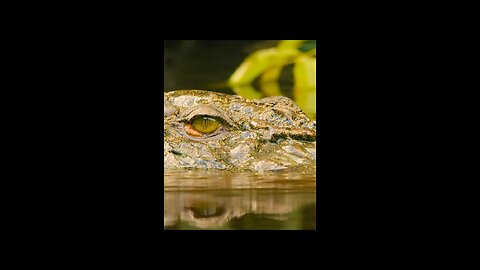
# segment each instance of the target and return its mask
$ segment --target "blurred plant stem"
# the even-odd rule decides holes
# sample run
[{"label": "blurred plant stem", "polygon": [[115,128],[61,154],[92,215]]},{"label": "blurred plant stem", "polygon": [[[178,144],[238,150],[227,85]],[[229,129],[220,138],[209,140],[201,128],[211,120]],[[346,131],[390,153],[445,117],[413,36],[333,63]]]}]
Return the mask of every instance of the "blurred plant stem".
[{"label": "blurred plant stem", "polygon": [[[288,65],[293,64],[294,86],[293,96],[298,105],[310,118],[316,118],[316,42],[303,40],[283,40],[277,43],[277,47],[258,50],[247,57],[230,77],[228,81],[228,86],[232,88],[235,93],[249,99],[257,99],[266,96],[278,96],[282,95],[279,80],[283,69]],[[259,77],[259,84],[261,92],[258,91],[250,85]],[[304,51],[305,47],[308,50]]]}]

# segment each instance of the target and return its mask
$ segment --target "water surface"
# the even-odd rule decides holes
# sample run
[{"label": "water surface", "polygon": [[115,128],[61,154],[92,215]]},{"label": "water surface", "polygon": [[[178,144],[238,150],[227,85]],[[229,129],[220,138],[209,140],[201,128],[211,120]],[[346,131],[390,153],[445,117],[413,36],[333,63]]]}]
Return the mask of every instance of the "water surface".
[{"label": "water surface", "polygon": [[305,172],[290,170],[278,172],[250,173],[232,173],[223,171],[175,169],[177,170],[166,170],[164,177],[164,230],[189,230],[202,229],[235,230],[251,229],[258,230],[316,230],[316,177],[315,172]]}]

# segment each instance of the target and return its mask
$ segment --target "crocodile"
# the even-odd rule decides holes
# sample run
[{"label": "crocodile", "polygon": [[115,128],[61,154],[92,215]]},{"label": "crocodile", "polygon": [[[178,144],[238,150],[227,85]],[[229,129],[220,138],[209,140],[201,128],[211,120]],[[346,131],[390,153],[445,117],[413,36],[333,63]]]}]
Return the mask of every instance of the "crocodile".
[{"label": "crocodile", "polygon": [[178,90],[164,93],[164,168],[182,168],[213,169],[235,171],[271,171],[295,168],[302,170],[316,168],[316,121],[310,119],[305,114],[291,99],[282,96],[268,97],[257,100],[250,100],[240,96],[202,90]]}]

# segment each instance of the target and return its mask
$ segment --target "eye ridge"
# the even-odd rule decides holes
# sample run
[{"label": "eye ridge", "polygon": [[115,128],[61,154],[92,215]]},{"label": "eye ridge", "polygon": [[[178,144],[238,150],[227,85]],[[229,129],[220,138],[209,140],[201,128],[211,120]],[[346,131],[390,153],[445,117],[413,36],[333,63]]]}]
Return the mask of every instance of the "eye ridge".
[{"label": "eye ridge", "polygon": [[220,121],[226,127],[235,127],[237,126],[235,122],[231,120],[229,116],[220,108],[219,108],[214,105],[210,105],[202,104],[202,105],[192,108],[188,109],[181,114],[181,118],[185,120],[183,121],[189,122],[194,118],[200,116],[206,116],[214,118]]}]

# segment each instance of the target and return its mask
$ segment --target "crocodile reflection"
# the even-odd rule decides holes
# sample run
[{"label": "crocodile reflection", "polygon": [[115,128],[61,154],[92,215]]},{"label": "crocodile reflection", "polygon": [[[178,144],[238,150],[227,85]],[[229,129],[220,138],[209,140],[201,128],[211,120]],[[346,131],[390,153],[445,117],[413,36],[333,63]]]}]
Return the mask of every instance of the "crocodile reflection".
[{"label": "crocodile reflection", "polygon": [[282,192],[267,190],[233,190],[228,191],[214,191],[164,192],[164,227],[170,227],[178,225],[181,222],[185,222],[192,226],[203,229],[212,229],[219,228],[226,225],[230,221],[248,214],[262,215],[262,217],[274,220],[287,220],[289,214],[297,210],[303,206],[315,204],[316,200],[315,193],[295,192],[286,191]]}]

